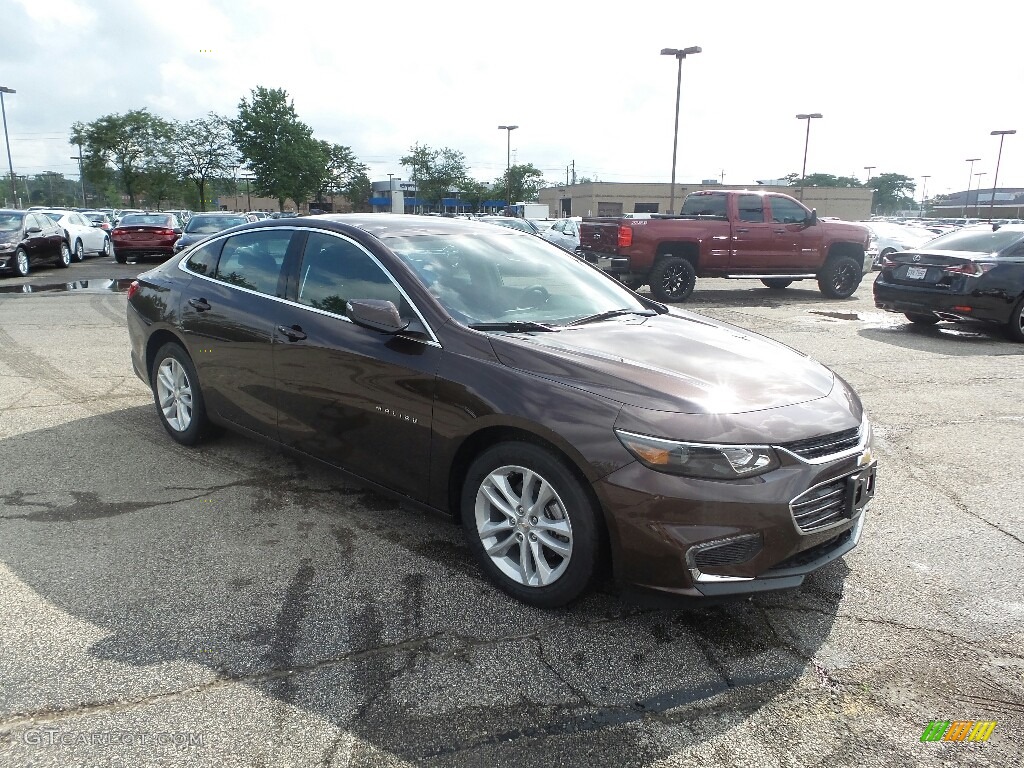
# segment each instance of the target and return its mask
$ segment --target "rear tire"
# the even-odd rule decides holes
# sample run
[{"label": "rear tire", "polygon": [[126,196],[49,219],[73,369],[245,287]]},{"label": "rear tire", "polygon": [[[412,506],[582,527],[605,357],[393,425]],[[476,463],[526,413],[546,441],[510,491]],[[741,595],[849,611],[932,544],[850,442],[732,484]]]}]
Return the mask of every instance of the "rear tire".
[{"label": "rear tire", "polygon": [[776,290],[781,290],[786,288],[794,282],[793,280],[780,278],[765,278],[760,280],[766,287]]},{"label": "rear tire", "polygon": [[205,410],[205,404],[196,370],[186,350],[179,343],[169,342],[158,349],[150,374],[150,380],[159,418],[166,431],[176,441],[185,445],[195,445],[210,433],[210,423]]},{"label": "rear tire", "polygon": [[498,444],[485,451],[469,467],[461,497],[461,514],[464,533],[470,548],[488,577],[509,595],[534,606],[549,608],[563,606],[580,596],[588,587],[596,571],[601,549],[598,514],[588,493],[565,460],[546,449],[530,443],[516,441]]},{"label": "rear tire", "polygon": [[830,298],[841,299],[848,298],[855,293],[863,277],[863,259],[860,263],[849,256],[835,256],[829,258],[818,276],[818,285],[821,293]]},{"label": "rear tire", "polygon": [[940,319],[933,315],[929,315],[912,313],[905,313],[905,317],[912,323],[920,325],[934,325],[938,323]]},{"label": "rear tire", "polygon": [[20,277],[27,277],[30,271],[30,260],[28,254],[22,247],[16,250],[14,266],[15,273]]},{"label": "rear tire", "polygon": [[61,242],[61,252],[56,264],[57,267],[62,268],[66,268],[70,266],[72,258],[70,248],[66,242]]},{"label": "rear tire", "polygon": [[123,254],[119,253],[115,250],[115,254],[114,257],[116,262],[120,264],[127,264],[127,256]]},{"label": "rear tire", "polygon": [[1019,343],[1024,343],[1024,297],[1016,305],[1011,315],[1009,323],[1005,327],[1006,332],[1010,339]]},{"label": "rear tire", "polygon": [[74,261],[79,263],[84,262],[86,257],[83,243],[80,239],[76,240],[72,256]]},{"label": "rear tire", "polygon": [[693,265],[686,259],[680,257],[666,256],[657,262],[650,273],[649,282],[652,297],[661,302],[678,302],[686,300],[692,293],[695,287],[696,273]]}]

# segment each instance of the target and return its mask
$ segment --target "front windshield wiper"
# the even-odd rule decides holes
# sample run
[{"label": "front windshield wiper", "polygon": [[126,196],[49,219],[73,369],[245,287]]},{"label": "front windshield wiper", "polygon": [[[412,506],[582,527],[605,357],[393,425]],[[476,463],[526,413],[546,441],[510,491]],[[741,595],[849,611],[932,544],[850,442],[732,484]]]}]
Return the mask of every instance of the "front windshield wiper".
[{"label": "front windshield wiper", "polygon": [[483,331],[496,331],[515,332],[519,333],[526,332],[553,332],[557,330],[556,328],[540,323],[533,321],[512,321],[508,322],[476,323],[468,325],[471,329]]},{"label": "front windshield wiper", "polygon": [[658,314],[652,310],[637,310],[622,308],[607,311],[583,317],[568,323],[567,326],[571,326],[580,325],[603,320],[618,316],[630,314],[645,316],[653,316]]}]

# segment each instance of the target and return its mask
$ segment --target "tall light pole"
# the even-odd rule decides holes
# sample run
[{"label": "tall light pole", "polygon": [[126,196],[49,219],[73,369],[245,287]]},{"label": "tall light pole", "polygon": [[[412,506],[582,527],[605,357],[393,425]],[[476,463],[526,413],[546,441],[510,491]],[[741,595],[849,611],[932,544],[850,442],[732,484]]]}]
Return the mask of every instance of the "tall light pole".
[{"label": "tall light pole", "polygon": [[1017,130],[1004,130],[1000,131],[992,131],[990,135],[1000,135],[1000,144],[992,191],[992,197],[990,203],[990,220],[993,218],[995,197],[1002,151],[1005,135],[1014,135]]},{"label": "tall light pole", "polygon": [[669,213],[675,213],[675,191],[678,133],[681,86],[681,68],[682,60],[688,55],[701,53],[703,49],[697,45],[683,49],[665,48],[660,51],[661,55],[675,56],[677,60],[677,85],[675,115],[670,197],[670,208]]},{"label": "tall light pole", "polygon": [[83,207],[87,205],[86,201],[84,179],[82,149],[82,145],[78,143],[79,153],[77,156],[72,156],[68,159],[77,160],[80,168],[80,181],[82,201]]},{"label": "tall light pole", "polygon": [[12,197],[12,206],[17,206],[17,194],[15,177],[11,155],[8,130],[6,120],[6,115],[4,103],[4,94],[15,94],[16,90],[4,86],[0,86],[0,112],[2,112],[6,147],[8,158],[10,174]]},{"label": "tall light pole", "polygon": [[962,213],[962,215],[966,220],[969,201],[969,194],[971,186],[971,180],[973,173],[973,164],[981,158],[970,158],[965,160],[965,161],[970,163],[969,169],[968,186]]},{"label": "tall light pole", "polygon": [[[867,172],[867,180],[864,184],[868,185],[870,184],[871,176],[871,171],[877,166],[865,166],[864,168]],[[874,214],[873,195],[874,190],[872,190],[871,207],[871,214]]]},{"label": "tall light pole", "polygon": [[806,166],[809,141],[809,130],[811,119],[821,118],[824,116],[820,113],[805,113],[801,114],[797,114],[795,118],[806,121],[805,145],[801,177],[800,199],[802,200],[804,187],[804,182],[806,175]]},{"label": "tall light pole", "polygon": [[980,218],[980,189],[981,181],[980,177],[988,174],[985,172],[979,172],[974,174],[974,176],[978,177],[978,181],[976,195],[976,216]]},{"label": "tall light pole", "polygon": [[925,215],[925,209],[927,197],[926,198],[927,182],[931,175],[923,175],[922,177],[924,180],[922,195],[922,200],[921,211],[922,219]]},{"label": "tall light pole", "polygon": [[511,192],[511,176],[510,172],[511,158],[510,138],[511,132],[520,126],[515,125],[499,125],[498,129],[507,131],[507,158],[506,181],[506,195],[509,199],[505,201],[507,207],[513,204]]}]

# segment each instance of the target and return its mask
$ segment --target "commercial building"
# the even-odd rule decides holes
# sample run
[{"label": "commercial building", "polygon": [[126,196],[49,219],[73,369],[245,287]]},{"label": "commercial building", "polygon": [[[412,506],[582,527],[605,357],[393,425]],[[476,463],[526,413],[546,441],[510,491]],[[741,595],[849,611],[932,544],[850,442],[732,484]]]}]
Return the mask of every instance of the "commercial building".
[{"label": "commercial building", "polygon": [[[670,213],[671,185],[667,183],[641,183],[589,182],[572,185],[561,185],[540,189],[538,202],[548,204],[553,214],[559,216],[613,216],[628,213]],[[677,212],[687,194],[703,189],[746,190],[780,192],[802,200],[806,206],[816,209],[819,216],[827,216],[854,221],[870,218],[873,190],[864,188],[822,187],[798,187],[754,184],[748,185],[705,184],[676,184],[675,204]]]}]

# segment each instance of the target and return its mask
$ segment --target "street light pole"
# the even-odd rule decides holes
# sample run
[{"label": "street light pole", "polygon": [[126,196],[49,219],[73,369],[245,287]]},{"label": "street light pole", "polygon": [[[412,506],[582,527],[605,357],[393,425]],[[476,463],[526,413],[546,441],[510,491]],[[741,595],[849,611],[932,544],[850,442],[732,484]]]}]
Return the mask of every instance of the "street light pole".
[{"label": "street light pole", "polygon": [[980,177],[988,174],[985,172],[979,172],[974,174],[974,176],[979,177],[976,194],[976,217],[980,217],[980,189],[981,181]]},{"label": "street light pole", "polygon": [[4,94],[15,94],[16,90],[4,86],[0,86],[0,112],[2,112],[6,147],[8,158],[10,174],[12,197],[12,206],[17,206],[17,194],[15,177],[11,155],[8,130],[6,120],[6,114],[4,102]]},{"label": "street light pole", "polygon": [[969,195],[971,184],[971,178],[973,174],[973,164],[981,158],[970,158],[965,161],[970,163],[967,192],[964,203],[962,215],[966,220],[967,215],[967,211],[969,204]]},{"label": "street light pole", "polygon": [[927,197],[926,198],[927,182],[931,175],[923,175],[922,177],[924,180],[922,195],[921,215],[923,219],[925,215],[925,209]]},{"label": "street light pole", "polygon": [[811,119],[820,118],[824,116],[820,113],[805,113],[796,115],[796,119],[806,120],[805,146],[803,160],[801,178],[800,199],[803,200],[804,185],[804,181],[806,177],[806,168],[809,140],[809,129]]},{"label": "street light pole", "polygon": [[[865,182],[866,186],[870,184],[871,172],[876,166],[865,166],[864,168],[867,172],[867,181]],[[871,213],[874,214],[873,193],[874,190],[872,190],[872,196],[870,205],[871,207]]]},{"label": "street light pole", "polygon": [[672,161],[670,198],[670,208],[669,213],[675,213],[675,191],[678,133],[681,89],[681,70],[682,60],[688,55],[701,53],[703,49],[697,45],[683,49],[665,48],[660,51],[661,55],[668,55],[675,56],[677,60],[677,84]]},{"label": "street light pole", "polygon": [[511,158],[510,138],[511,132],[520,126],[514,125],[499,125],[498,129],[507,131],[507,158],[506,181],[506,195],[509,199],[506,202],[506,207],[512,205],[511,194],[511,176],[510,172]]},{"label": "street light pole", "polygon": [[1005,130],[1001,131],[992,131],[990,135],[1000,135],[1000,144],[992,191],[992,195],[990,203],[990,221],[993,217],[995,197],[1002,151],[1005,135],[1014,135],[1017,130]]}]

